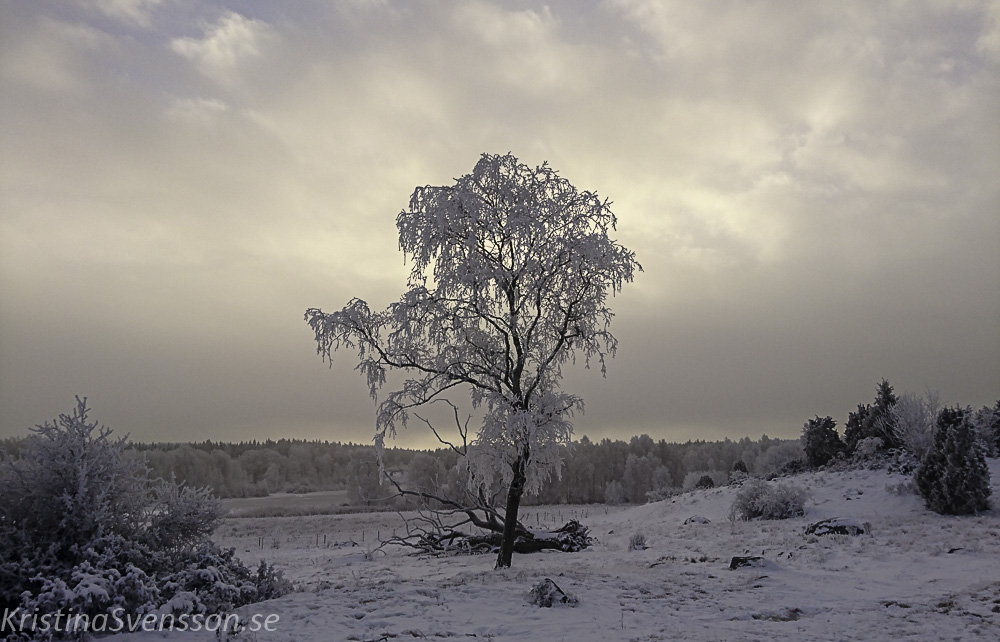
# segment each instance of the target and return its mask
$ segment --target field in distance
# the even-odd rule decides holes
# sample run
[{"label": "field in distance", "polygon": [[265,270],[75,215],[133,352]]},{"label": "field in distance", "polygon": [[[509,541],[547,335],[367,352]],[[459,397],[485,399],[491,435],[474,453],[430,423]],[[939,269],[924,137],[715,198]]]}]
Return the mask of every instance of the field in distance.
[{"label": "field in distance", "polygon": [[222,503],[228,517],[254,517],[316,515],[331,515],[367,511],[365,507],[351,505],[346,489],[345,490],[319,491],[299,494],[287,493],[277,493],[264,497],[238,498],[223,499]]}]

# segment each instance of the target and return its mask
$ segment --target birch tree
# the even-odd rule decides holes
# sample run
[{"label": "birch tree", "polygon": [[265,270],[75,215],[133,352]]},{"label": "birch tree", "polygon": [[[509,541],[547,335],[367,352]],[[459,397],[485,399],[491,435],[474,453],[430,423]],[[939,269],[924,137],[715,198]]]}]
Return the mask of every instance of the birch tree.
[{"label": "birch tree", "polygon": [[[513,156],[483,154],[471,173],[457,179],[453,185],[416,187],[407,208],[398,215],[399,247],[412,266],[405,293],[385,310],[375,311],[357,297],[339,311],[328,313],[316,308],[306,310],[305,319],[314,331],[318,354],[327,360],[339,347],[358,350],[359,366],[377,405],[375,443],[379,450],[411,417],[430,403],[465,396],[478,418],[467,450],[478,478],[502,482],[506,496],[496,568],[509,567],[518,529],[517,516],[523,493],[536,491],[547,476],[559,472],[559,445],[571,441],[573,414],[583,411],[583,399],[560,389],[563,367],[577,362],[606,371],[606,359],[616,353],[617,340],[609,330],[613,315],[607,300],[641,269],[633,253],[610,237],[617,224],[608,202],[592,192],[579,190],[547,165],[530,168]],[[402,385],[387,392],[383,391],[389,372],[404,373]],[[431,422],[423,422],[439,435]]]}]

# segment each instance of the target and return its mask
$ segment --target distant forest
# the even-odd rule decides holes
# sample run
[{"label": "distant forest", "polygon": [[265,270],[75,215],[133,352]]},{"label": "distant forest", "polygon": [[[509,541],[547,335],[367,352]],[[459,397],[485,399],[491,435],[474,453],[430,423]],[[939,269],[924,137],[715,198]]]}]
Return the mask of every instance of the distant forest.
[{"label": "distant forest", "polygon": [[[933,439],[935,420],[941,407],[936,393],[895,395],[892,386],[884,379],[877,385],[874,403],[860,405],[848,416],[842,440],[831,417],[810,419],[804,426],[801,438],[787,440],[770,438],[672,443],[642,435],[626,441],[605,439],[594,443],[585,436],[562,449],[562,475],[548,479],[538,494],[523,499],[530,504],[644,503],[697,487],[716,486],[728,483],[733,475],[774,476],[819,466],[840,457],[867,459],[881,451],[901,450],[920,461]],[[257,497],[271,494],[337,490],[346,490],[351,506],[405,506],[393,496],[391,484],[381,484],[374,446],[349,443],[281,439],[272,441],[131,444],[131,452],[145,459],[152,476],[199,488],[207,488],[221,498]],[[449,448],[428,451],[394,448],[385,450],[383,464],[389,475],[408,490],[420,490],[445,497],[460,498],[467,485],[467,472],[457,453]],[[986,455],[1000,457],[1000,400],[993,408],[965,409]],[[11,455],[20,449],[26,438],[0,439],[0,455]]]},{"label": "distant forest", "polygon": [[[733,468],[763,475],[803,459],[801,440],[781,440],[762,436],[758,441],[746,438],[736,441],[670,443],[643,435],[626,441],[605,439],[594,443],[585,436],[564,449],[562,476],[548,480],[539,495],[524,499],[529,503],[644,503],[648,496],[667,495],[695,485],[708,474],[716,484],[725,483]],[[390,494],[389,487],[378,484],[378,471],[373,446],[348,443],[281,439],[272,441],[131,444],[135,452],[145,458],[153,475],[195,487],[208,487],[221,498],[264,496],[275,492],[300,493],[323,490],[346,490],[352,504],[365,505],[384,503],[380,500]],[[394,448],[385,451],[385,466],[390,475],[410,486],[457,493],[466,479],[457,454],[449,449],[428,451]],[[16,451],[21,440],[0,441],[0,450]]]},{"label": "distant forest", "polygon": [[[648,498],[692,488],[708,474],[716,484],[726,483],[733,468],[763,475],[803,459],[801,440],[772,439],[763,435],[758,441],[746,438],[736,441],[670,443],[643,435],[627,441],[605,439],[594,443],[585,436],[564,449],[562,476],[548,480],[539,495],[525,499],[530,503],[644,503]],[[134,451],[145,458],[153,475],[195,487],[208,487],[221,498],[263,496],[277,492],[298,493],[322,490],[346,490],[352,504],[369,505],[382,503],[390,488],[379,484],[374,447],[349,443],[281,439],[230,443],[208,441],[188,444],[132,444]],[[385,450],[385,468],[395,478],[410,486],[457,493],[466,479],[457,454],[449,449],[427,451],[393,448]],[[15,451],[22,440],[0,441],[0,450]]]}]

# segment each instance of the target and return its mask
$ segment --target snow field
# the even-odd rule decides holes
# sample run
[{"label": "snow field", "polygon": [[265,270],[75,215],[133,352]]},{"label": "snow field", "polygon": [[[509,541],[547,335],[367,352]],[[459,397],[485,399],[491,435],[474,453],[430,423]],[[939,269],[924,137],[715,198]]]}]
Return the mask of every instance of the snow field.
[{"label": "snow field", "polygon": [[[461,639],[573,641],[624,640],[1000,640],[1000,515],[996,510],[969,518],[943,517],[925,510],[920,497],[899,490],[906,478],[883,470],[819,471],[779,480],[804,487],[810,494],[804,517],[778,521],[730,522],[727,518],[736,490],[730,487],[694,491],[665,501],[634,507],[527,507],[526,523],[565,520],[577,515],[599,541],[590,549],[577,554],[547,553],[515,557],[513,569],[493,571],[494,556],[418,557],[397,548],[375,553],[375,535],[403,529],[395,513],[229,519],[215,536],[222,546],[233,546],[248,566],[266,557],[302,588],[300,592],[239,610],[242,614],[275,613],[281,616],[277,632],[243,632],[231,640],[330,640]],[[547,576],[580,601],[576,607],[537,608],[528,602],[529,589]],[[809,523],[837,516],[870,524],[869,535],[804,535]],[[135,633],[123,639],[214,640],[213,633]],[[762,556],[762,566],[728,570],[735,555]],[[995,500],[1000,494],[1000,460],[990,460]],[[640,532],[646,537],[646,550],[628,551],[629,538]],[[683,523],[695,515],[707,518],[709,523]]]}]

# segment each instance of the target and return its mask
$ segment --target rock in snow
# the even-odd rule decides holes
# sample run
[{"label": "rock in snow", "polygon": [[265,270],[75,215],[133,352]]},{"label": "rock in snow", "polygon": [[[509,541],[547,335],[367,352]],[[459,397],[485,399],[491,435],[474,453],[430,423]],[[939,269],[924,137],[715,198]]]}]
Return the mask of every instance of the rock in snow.
[{"label": "rock in snow", "polygon": [[540,607],[550,608],[555,604],[566,604],[572,606],[577,605],[577,599],[565,593],[555,582],[548,578],[546,578],[533,588],[530,593],[530,602]]},{"label": "rock in snow", "polygon": [[838,517],[823,520],[809,525],[806,529],[805,534],[821,536],[826,535],[845,535],[856,536],[869,533],[870,525],[851,518],[842,518]]},{"label": "rock in snow", "polygon": [[735,570],[742,567],[759,568],[767,565],[767,561],[763,558],[759,556],[736,556],[731,559],[730,570]]}]

